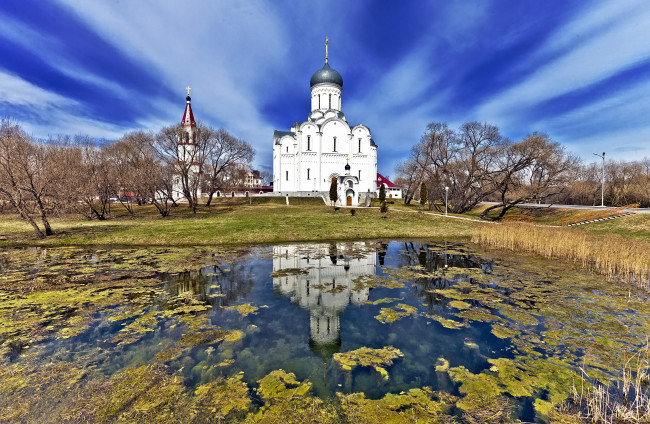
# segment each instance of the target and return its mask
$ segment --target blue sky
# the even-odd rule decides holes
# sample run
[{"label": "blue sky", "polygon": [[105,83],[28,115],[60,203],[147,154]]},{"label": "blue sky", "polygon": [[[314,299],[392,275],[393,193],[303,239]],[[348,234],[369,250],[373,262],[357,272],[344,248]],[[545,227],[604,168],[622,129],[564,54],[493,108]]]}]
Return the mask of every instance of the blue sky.
[{"label": "blue sky", "polygon": [[515,141],[534,131],[543,131],[588,162],[599,160],[591,154],[606,151],[608,159],[634,160],[650,156],[650,4],[647,0],[579,1],[568,0],[358,1],[189,1],[153,0],[145,1],[7,0],[0,2],[0,117],[15,119],[34,137],[64,134],[81,134],[108,140],[118,139],[126,132],[138,129],[157,131],[164,126],[180,122],[184,108],[185,86],[190,85],[195,118],[215,127],[222,127],[250,142],[256,149],[255,167],[270,170],[273,129],[288,130],[294,121],[304,121],[309,113],[309,78],[324,62],[324,38],[329,37],[330,64],[344,76],[343,109],[350,124],[367,124],[378,146],[379,171],[393,177],[395,164],[409,155],[409,148],[418,141],[428,122],[441,121],[457,128],[462,122],[476,120],[498,125],[503,135]]}]

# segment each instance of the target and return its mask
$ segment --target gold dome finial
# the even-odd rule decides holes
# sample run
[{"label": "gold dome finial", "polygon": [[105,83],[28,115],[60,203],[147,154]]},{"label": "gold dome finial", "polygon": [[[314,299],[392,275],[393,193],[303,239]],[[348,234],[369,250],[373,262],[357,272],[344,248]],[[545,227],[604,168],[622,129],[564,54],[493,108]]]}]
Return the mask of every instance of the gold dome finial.
[{"label": "gold dome finial", "polygon": [[326,44],[325,42],[326,50],[326,57],[325,59],[327,64],[328,62],[328,44],[329,40],[327,36],[326,38]]}]

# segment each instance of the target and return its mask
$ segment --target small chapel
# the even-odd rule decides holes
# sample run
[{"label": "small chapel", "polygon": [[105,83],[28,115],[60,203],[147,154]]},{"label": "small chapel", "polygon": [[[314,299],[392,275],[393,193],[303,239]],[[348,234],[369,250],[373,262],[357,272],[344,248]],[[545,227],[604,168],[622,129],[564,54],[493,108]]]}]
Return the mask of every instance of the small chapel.
[{"label": "small chapel", "polygon": [[377,184],[377,146],[372,138],[369,128],[362,124],[351,127],[342,111],[342,96],[343,80],[340,74],[328,64],[328,40],[326,40],[325,65],[313,74],[310,81],[311,101],[311,111],[305,122],[294,122],[289,131],[275,131],[273,139],[273,191],[277,194],[296,196],[328,196],[333,179],[337,181],[338,197],[338,204],[352,206],[361,204],[376,196]]}]

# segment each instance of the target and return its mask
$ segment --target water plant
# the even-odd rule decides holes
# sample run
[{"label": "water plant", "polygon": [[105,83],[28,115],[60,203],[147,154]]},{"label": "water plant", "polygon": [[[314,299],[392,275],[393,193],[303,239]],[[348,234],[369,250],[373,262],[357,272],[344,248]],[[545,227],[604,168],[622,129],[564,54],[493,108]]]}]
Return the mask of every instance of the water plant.
[{"label": "water plant", "polygon": [[385,367],[392,365],[394,360],[404,355],[400,350],[392,346],[388,346],[384,348],[376,349],[364,347],[351,351],[343,353],[335,353],[333,359],[340,365],[342,369],[350,371],[356,366],[371,367],[381,374],[386,381],[389,377]]}]

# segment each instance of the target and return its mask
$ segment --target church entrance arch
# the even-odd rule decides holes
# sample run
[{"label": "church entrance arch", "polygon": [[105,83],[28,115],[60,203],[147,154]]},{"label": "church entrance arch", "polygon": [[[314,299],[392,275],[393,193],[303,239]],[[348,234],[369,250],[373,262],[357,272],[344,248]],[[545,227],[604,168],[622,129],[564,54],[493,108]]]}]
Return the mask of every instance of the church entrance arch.
[{"label": "church entrance arch", "polygon": [[352,206],[352,200],[354,196],[354,191],[352,190],[347,190],[346,193],[346,206]]}]

